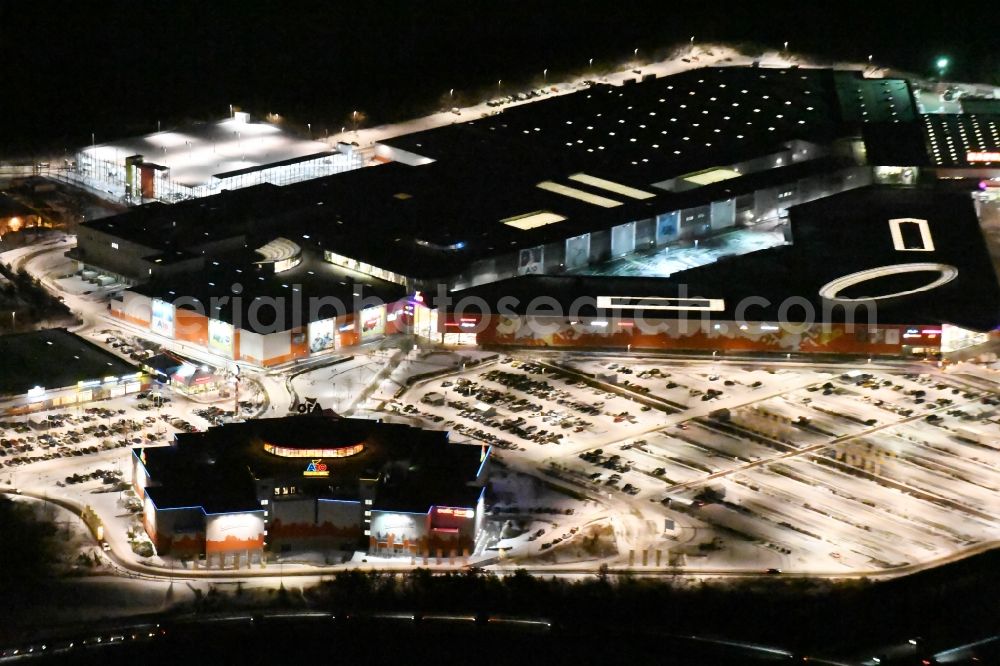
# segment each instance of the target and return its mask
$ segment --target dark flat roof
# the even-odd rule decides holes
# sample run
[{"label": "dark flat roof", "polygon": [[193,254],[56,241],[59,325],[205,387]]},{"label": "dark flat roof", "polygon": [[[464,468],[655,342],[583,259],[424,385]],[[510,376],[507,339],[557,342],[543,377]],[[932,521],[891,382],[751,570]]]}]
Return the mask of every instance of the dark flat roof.
[{"label": "dark flat roof", "polygon": [[969,152],[989,153],[1000,153],[1000,114],[976,113],[974,114],[926,114],[922,117],[930,163],[935,166],[952,167],[983,167],[1000,168],[1000,160],[989,163],[967,160]]},{"label": "dark flat roof", "polygon": [[775,151],[787,140],[829,141],[841,134],[841,117],[831,69],[706,67],[626,86],[597,85],[572,93],[509,108],[494,116],[389,139],[383,143],[440,161],[478,163],[478,170],[514,170],[527,173],[531,186],[539,179],[563,176],[580,171],[639,187],[704,168],[727,164]]},{"label": "dark flat roof", "polygon": [[0,395],[20,395],[37,386],[48,389],[56,389],[74,386],[81,381],[99,380],[111,376],[119,377],[137,372],[137,368],[88,341],[62,328],[37,331],[0,336],[0,356],[3,360],[3,370],[0,374]]},{"label": "dark flat roof", "polygon": [[[172,446],[144,449],[145,465],[153,485],[149,490],[157,508],[202,506],[207,513],[260,510],[254,479],[275,479],[282,484],[294,483],[306,497],[358,500],[359,479],[378,479],[373,509],[426,512],[433,504],[473,507],[481,489],[468,484],[475,480],[481,462],[482,448],[448,442],[448,432],[424,430],[406,425],[336,417],[310,415],[258,420],[213,427],[203,433],[178,433]],[[322,458],[329,471],[329,477],[303,477],[303,473],[311,458],[284,458],[263,451],[265,442],[287,445],[339,447],[347,443],[365,442],[362,453],[343,458]]]},{"label": "dark flat roof", "polygon": [[[390,303],[405,297],[406,289],[399,285],[330,264],[311,252],[304,252],[302,262],[294,268],[275,274],[271,266],[239,261],[219,261],[216,267],[210,260],[202,271],[170,276],[132,287],[130,291],[168,302],[193,305],[192,299],[200,303],[202,311],[211,317],[231,324],[257,322],[265,328],[277,322],[285,330],[317,320],[327,319],[339,314],[351,313],[375,303]],[[314,312],[308,307],[313,298],[335,299],[344,305],[340,313],[333,305],[325,305]],[[275,311],[280,311],[280,321],[275,321]],[[212,303],[220,304],[217,309],[211,310]],[[265,303],[281,304],[273,308]],[[296,310],[295,302],[302,306]]]},{"label": "dark flat roof", "polygon": [[[842,168],[847,164],[838,158],[826,157],[774,168],[680,192],[668,192],[645,186],[641,189],[657,194],[653,199],[637,201],[561,179],[573,187],[623,201],[620,207],[604,208],[539,189],[535,180],[520,182],[524,173],[511,174],[484,164],[476,174],[475,167],[441,162],[415,167],[395,163],[288,186],[284,189],[313,202],[315,219],[296,221],[296,227],[309,232],[315,242],[332,251],[400,274],[421,279],[446,278],[460,274],[476,261],[506,255],[517,251],[638,220],[649,219],[658,214],[698,206]],[[567,219],[526,231],[503,224],[502,219],[536,211],[552,211]]]},{"label": "dark flat roof", "polygon": [[293,157],[278,161],[230,171],[213,174],[214,178],[222,179],[269,169],[298,163],[338,154],[338,152],[332,149],[324,151]]},{"label": "dark flat roof", "polygon": [[[711,320],[737,320],[737,305],[753,297],[767,298],[768,305],[753,304],[743,315],[747,320],[777,322],[780,304],[792,297],[806,300],[818,314],[824,310],[819,290],[832,280],[867,269],[909,263],[937,263],[956,267],[958,277],[935,289],[877,302],[877,321],[883,324],[949,323],[976,330],[991,330],[1000,323],[1000,289],[978,222],[971,196],[967,193],[915,188],[864,187],[791,208],[792,244],[725,259],[664,278],[633,278],[578,276],[533,276],[514,278],[452,293],[453,301],[475,295],[494,305],[506,296],[518,299],[514,310],[523,313],[532,298],[544,293],[566,308],[577,298],[598,296],[724,298],[725,310],[711,313]],[[926,219],[934,247],[933,251],[896,251],[888,220],[901,218]],[[847,297],[863,297],[914,289],[934,280],[938,275],[922,272],[875,279],[845,291]],[[697,317],[703,313],[645,310],[644,316],[651,319]],[[610,315],[586,306],[575,314],[579,316]],[[843,308],[834,308],[834,321],[842,320]],[[793,316],[802,311],[798,306],[789,310]],[[907,241],[918,246],[918,239],[910,237]]]},{"label": "dark flat roof", "polygon": [[[473,262],[706,203],[838,167],[835,158],[811,160],[680,192],[669,192],[662,183],[675,177],[787,151],[795,140],[825,145],[857,130],[843,119],[832,70],[709,67],[624,86],[600,85],[510,108],[493,116],[389,139],[385,145],[434,158],[435,162],[420,167],[394,163],[278,187],[258,186],[168,206],[154,205],[91,224],[110,233],[128,236],[164,252],[190,249],[210,240],[244,234],[261,245],[278,233],[295,241],[308,235],[306,243],[407,276],[423,279],[450,278],[463,273]],[[540,211],[553,212],[566,220],[528,230],[507,226],[502,220]],[[609,199],[618,205],[606,207],[537,187],[545,181]],[[570,177],[581,173],[649,194],[642,199]],[[857,72],[838,73],[841,80],[852,81]]]},{"label": "dark flat roof", "polygon": [[246,234],[251,235],[276,223],[271,219],[283,212],[284,206],[277,194],[281,188],[267,183],[233,191],[226,190],[216,195],[169,204],[154,202],[131,208],[125,212],[85,223],[87,227],[167,253],[182,251],[212,241]]}]

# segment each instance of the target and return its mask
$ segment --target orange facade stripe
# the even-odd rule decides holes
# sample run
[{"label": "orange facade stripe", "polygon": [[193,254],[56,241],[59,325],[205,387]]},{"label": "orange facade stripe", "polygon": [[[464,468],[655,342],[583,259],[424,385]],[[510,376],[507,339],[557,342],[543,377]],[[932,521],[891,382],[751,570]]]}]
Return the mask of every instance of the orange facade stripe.
[{"label": "orange facade stripe", "polygon": [[205,540],[205,549],[206,553],[218,553],[262,549],[264,544],[264,535],[259,533],[256,537],[245,539],[240,539],[231,535],[222,540]]}]

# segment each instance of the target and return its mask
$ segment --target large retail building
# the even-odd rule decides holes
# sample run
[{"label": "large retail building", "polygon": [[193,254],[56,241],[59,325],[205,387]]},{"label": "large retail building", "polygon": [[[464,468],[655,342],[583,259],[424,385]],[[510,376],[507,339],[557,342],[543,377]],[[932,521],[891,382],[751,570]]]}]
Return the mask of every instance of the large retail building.
[{"label": "large retail building", "polygon": [[362,167],[363,159],[353,146],[342,144],[334,151],[325,143],[300,138],[273,123],[253,122],[248,113],[236,111],[223,120],[192,125],[85,147],[77,151],[74,170],[70,175],[95,189],[131,204],[140,204],[153,201],[175,202],[265,183],[281,185],[338,173]]},{"label": "large retail building", "polygon": [[0,374],[0,414],[12,415],[52,409],[65,408],[92,401],[122,396],[143,390],[150,382],[149,376],[127,362],[63,328],[58,328],[0,336],[0,356],[3,360],[3,370]]},{"label": "large retail building", "polygon": [[216,426],[203,433],[177,433],[173,445],[133,450],[133,487],[144,503],[144,526],[158,553],[181,557],[206,557],[210,566],[241,566],[260,561],[268,552],[369,550],[372,554],[435,557],[469,556],[484,518],[485,477],[490,447],[450,443],[448,432],[424,430],[406,425],[320,415],[304,415]]},{"label": "large retail building", "polygon": [[[794,335],[772,344],[740,327],[740,318],[716,307],[748,291],[816,300],[819,288],[851,272],[824,277],[823,270],[857,265],[856,272],[880,267],[818,254],[807,228],[821,229],[824,201],[844,203],[857,217],[830,222],[860,232],[837,243],[866,243],[883,227],[903,234],[904,246],[884,265],[916,264],[908,235],[922,223],[890,226],[904,217],[930,224],[937,240],[948,236],[936,194],[967,222],[971,204],[958,201],[942,183],[956,183],[968,194],[964,179],[997,177],[1000,151],[997,117],[989,108],[941,119],[920,112],[911,83],[901,79],[866,79],[859,72],[801,68],[713,67],[617,86],[600,84],[475,120],[391,139],[375,148],[384,165],[282,186],[260,185],[168,206],[153,204],[83,226],[71,255],[82,269],[104,271],[134,286],[110,308],[115,316],[171,338],[188,310],[205,313],[195,328],[194,343],[248,364],[271,365],[371,339],[373,333],[409,332],[448,344],[535,344],[529,339],[480,332],[481,318],[462,318],[435,296],[485,296],[492,315],[501,315],[496,289],[564,299],[576,293],[677,298],[677,280],[720,285],[697,296],[715,301],[710,327],[736,324],[730,334],[761,350],[837,350],[828,345],[794,344]],[[334,291],[341,302],[368,292],[386,305],[345,304],[335,317],[312,313],[276,317],[276,329],[260,330],[238,312],[215,314],[206,301],[232,296],[274,298],[283,290],[308,298]],[[948,325],[979,332],[992,330],[997,320],[958,318],[940,308],[908,308],[910,287],[871,291],[892,319],[883,322],[913,342],[911,329],[934,331]],[[935,347],[930,337],[908,345],[887,328],[878,344],[847,345],[857,353],[898,353]],[[944,287],[934,270],[912,268],[892,273],[892,280]],[[860,198],[899,203],[877,208],[897,217],[874,221],[849,197],[854,190]],[[595,335],[585,327],[570,335],[598,346],[619,346],[620,335]],[[657,312],[701,319],[707,307],[675,302]],[[967,267],[956,282],[950,269],[940,273],[950,293],[968,294]],[[693,337],[668,334],[669,347],[716,346]],[[751,322],[767,333],[781,315],[758,310]],[[905,205],[886,190],[931,189]],[[997,279],[989,275],[982,291],[987,312]],[[867,272],[849,286],[875,286],[875,274]],[[623,344],[662,347],[661,342],[640,338]],[[982,255],[977,248],[968,258],[977,267]],[[963,221],[963,243],[973,237]]]}]

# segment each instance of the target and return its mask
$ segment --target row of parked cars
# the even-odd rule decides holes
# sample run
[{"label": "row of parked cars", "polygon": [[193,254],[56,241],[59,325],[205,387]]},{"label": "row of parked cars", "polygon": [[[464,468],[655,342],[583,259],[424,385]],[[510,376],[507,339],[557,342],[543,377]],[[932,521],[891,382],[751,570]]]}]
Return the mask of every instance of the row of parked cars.
[{"label": "row of parked cars", "polygon": [[554,87],[548,88],[540,88],[492,99],[486,102],[489,107],[497,107],[518,101],[525,101],[529,99],[537,98],[554,92],[558,92],[558,88]]},{"label": "row of parked cars", "polygon": [[124,338],[112,335],[108,335],[105,339],[105,343],[122,354],[128,356],[132,361],[140,362],[153,356],[156,353],[151,349],[147,349],[138,347],[132,342]]}]

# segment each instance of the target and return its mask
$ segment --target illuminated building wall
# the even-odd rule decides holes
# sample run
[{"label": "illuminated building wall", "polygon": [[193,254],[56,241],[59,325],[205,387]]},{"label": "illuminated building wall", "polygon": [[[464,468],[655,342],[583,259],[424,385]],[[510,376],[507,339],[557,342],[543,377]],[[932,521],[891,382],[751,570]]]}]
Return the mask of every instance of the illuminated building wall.
[{"label": "illuminated building wall", "polygon": [[205,515],[205,549],[206,557],[235,555],[248,557],[252,555],[261,556],[265,539],[265,528],[263,510],[251,512],[211,514]]},{"label": "illuminated building wall", "polygon": [[200,507],[188,507],[173,509],[157,509],[151,498],[147,495],[143,502],[143,526],[158,555],[171,555],[177,557],[196,557],[205,551],[204,514]]},{"label": "illuminated building wall", "polygon": [[82,380],[73,385],[65,387],[36,387],[21,395],[7,396],[0,398],[0,413],[11,416],[27,414],[33,412],[63,407],[132,394],[147,389],[150,384],[150,378],[142,372],[137,372],[126,375]]},{"label": "illuminated building wall", "polygon": [[422,554],[426,546],[430,517],[428,513],[394,512],[375,510],[371,512],[371,522],[369,530],[369,550],[373,552]]},{"label": "illuminated building wall", "polygon": [[408,554],[433,557],[465,556],[472,552],[477,531],[477,514],[475,508],[443,507],[433,506],[425,513],[398,511],[372,510],[369,533],[369,552],[383,554]]},{"label": "illuminated building wall", "polygon": [[928,334],[913,338],[902,337],[909,330],[922,331],[932,327],[886,326],[869,329],[861,324],[849,331],[843,324],[813,325],[803,331],[789,332],[776,325],[763,323],[749,323],[741,325],[735,322],[714,322],[694,320],[664,320],[656,323],[657,332],[645,332],[633,320],[600,320],[589,318],[571,325],[563,318],[535,318],[536,326],[528,326],[524,317],[512,318],[497,316],[487,322],[478,339],[479,345],[505,345],[551,347],[581,347],[630,349],[671,349],[737,351],[837,353],[858,354],[902,354],[917,346],[928,352],[936,351],[940,345],[940,328],[934,327],[939,335]]},{"label": "illuminated building wall", "polygon": [[[267,367],[306,357],[371,341],[387,334],[406,331],[405,322],[396,323],[400,315],[393,311],[391,326],[388,318],[386,305],[368,308],[359,313],[313,322],[301,327],[263,334],[236,328],[225,322],[209,318],[193,310],[175,307],[172,303],[126,291],[121,298],[111,301],[110,312],[112,316],[168,338],[204,347],[206,351],[228,358],[238,359]],[[437,315],[432,311],[422,308],[431,320]]]},{"label": "illuminated building wall", "polygon": [[326,549],[353,550],[359,547],[362,535],[361,520],[361,502],[354,500],[310,499],[300,500],[272,500],[268,526],[267,545],[270,550],[280,552],[295,549]]},{"label": "illuminated building wall", "polygon": [[203,346],[207,346],[209,333],[208,318],[203,314],[183,308],[175,308],[174,333],[174,338],[179,341],[187,342]]}]

